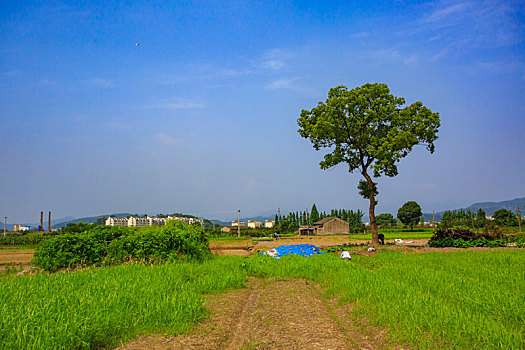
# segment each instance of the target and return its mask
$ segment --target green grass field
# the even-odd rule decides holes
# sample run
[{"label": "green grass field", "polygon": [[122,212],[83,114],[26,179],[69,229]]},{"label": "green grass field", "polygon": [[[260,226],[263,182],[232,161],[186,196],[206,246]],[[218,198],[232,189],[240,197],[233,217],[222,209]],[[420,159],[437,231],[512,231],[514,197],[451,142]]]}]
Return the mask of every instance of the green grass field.
[{"label": "green grass field", "polygon": [[[430,239],[433,234],[431,230],[428,231],[418,232],[405,231],[399,230],[391,232],[382,230],[378,232],[384,234],[386,240],[392,240],[398,238],[405,240],[422,239]],[[372,233],[366,234],[355,234],[348,236],[352,240],[372,240]]]},{"label": "green grass field", "polygon": [[279,260],[263,256],[255,256],[247,258],[230,256],[216,257],[203,263],[181,262],[156,266],[140,265],[127,265],[65,273],[22,276],[0,275],[0,348],[63,349],[89,349],[115,346],[140,334],[165,333],[174,334],[186,331],[206,315],[201,295],[207,293],[219,293],[231,288],[240,288],[248,276],[306,278],[320,283],[326,291],[327,297],[337,296],[342,303],[353,303],[356,317],[363,317],[376,326],[388,328],[392,343],[407,344],[415,348],[486,349],[520,349],[525,347],[525,250],[511,250],[435,252],[406,254],[384,248],[371,257],[355,255],[351,261],[343,261],[333,254],[323,254],[307,258],[295,256],[284,257]]}]

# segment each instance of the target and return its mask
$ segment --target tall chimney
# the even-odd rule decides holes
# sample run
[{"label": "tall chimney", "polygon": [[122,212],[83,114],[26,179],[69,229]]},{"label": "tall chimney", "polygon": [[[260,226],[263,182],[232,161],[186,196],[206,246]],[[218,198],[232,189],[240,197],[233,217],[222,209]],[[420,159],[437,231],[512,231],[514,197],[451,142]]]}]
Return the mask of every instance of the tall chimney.
[{"label": "tall chimney", "polygon": [[49,211],[48,226],[48,232],[51,232],[51,211]]},{"label": "tall chimney", "polygon": [[44,230],[43,225],[43,211],[41,212],[40,223],[40,229],[38,229],[42,231]]}]

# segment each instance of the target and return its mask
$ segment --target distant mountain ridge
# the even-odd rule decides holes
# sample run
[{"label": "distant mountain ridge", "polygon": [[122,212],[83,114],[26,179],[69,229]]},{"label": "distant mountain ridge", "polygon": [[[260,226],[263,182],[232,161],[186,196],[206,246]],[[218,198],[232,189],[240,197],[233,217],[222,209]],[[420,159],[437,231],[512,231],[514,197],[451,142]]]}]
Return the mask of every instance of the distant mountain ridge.
[{"label": "distant mountain ridge", "polygon": [[525,204],[525,197],[521,198],[517,198],[510,200],[499,202],[482,202],[473,204],[466,209],[474,210],[483,209],[487,215],[493,215],[496,210],[502,209],[506,209],[511,211],[516,212],[518,206],[520,206],[520,212],[524,210]]},{"label": "distant mountain ridge", "polygon": [[92,224],[96,222],[97,220],[101,218],[105,218],[110,216],[121,217],[127,217],[133,215],[129,213],[115,213],[117,214],[101,215],[90,217],[85,217],[72,220],[63,222],[55,223],[57,224],[52,225],[52,228],[55,229],[61,228],[67,226],[67,224],[72,223],[88,223]]},{"label": "distant mountain ridge", "polygon": [[[483,209],[488,217],[493,215],[495,211],[502,209],[506,209],[516,213],[517,207],[520,206],[520,212],[521,216],[525,216],[525,197],[498,202],[480,202],[472,204],[466,208],[454,209],[452,210],[469,210],[475,212],[479,209]],[[98,219],[111,216],[124,217],[134,215],[129,213],[117,213],[115,214],[108,214],[89,217],[85,217],[76,219],[72,217],[67,217],[55,220],[57,221],[51,220],[53,229],[57,229],[65,226],[69,223],[77,223],[81,222],[86,223],[93,223]],[[269,216],[260,216],[246,217],[241,217],[241,221],[253,220],[258,221],[264,224],[264,220],[274,220],[275,215]],[[209,220],[212,223],[222,226],[226,226],[231,225],[231,221]],[[443,215],[444,211],[435,213],[435,221],[440,221]],[[432,221],[432,213],[423,213],[426,221]],[[8,223],[7,228],[9,230],[13,230],[13,224]],[[24,224],[27,226],[35,227],[40,224]],[[0,221],[0,230],[4,229],[4,223]],[[47,220],[44,223],[44,228],[47,229]],[[237,218],[232,220],[237,220]]]}]

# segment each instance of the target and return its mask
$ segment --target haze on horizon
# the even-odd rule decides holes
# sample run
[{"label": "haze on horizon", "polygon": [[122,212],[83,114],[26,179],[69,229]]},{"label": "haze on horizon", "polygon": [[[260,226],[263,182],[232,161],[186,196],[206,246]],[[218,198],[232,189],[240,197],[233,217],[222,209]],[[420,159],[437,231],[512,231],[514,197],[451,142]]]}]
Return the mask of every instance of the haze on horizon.
[{"label": "haze on horizon", "polygon": [[399,163],[399,176],[377,178],[379,191],[376,213],[395,212],[405,201],[416,200],[425,212],[464,207],[476,202],[506,200],[525,196],[525,38],[524,3],[520,1],[466,1],[319,2],[309,1],[266,2],[242,1],[173,1],[132,4],[83,3],[66,1],[42,2],[1,2],[0,7],[0,203],[0,217],[9,216],[8,223],[37,222],[41,211],[52,211],[53,218],[91,216],[118,212],[151,213],[183,212],[208,218],[233,219],[240,208],[244,217],[274,211],[305,210],[315,203],[320,210],[342,208],[367,210],[369,203],[358,195],[359,173],[349,174],[343,164],[325,172],[318,168],[324,151],[316,152],[308,141],[299,137],[297,122],[301,109],[310,109],[326,98],[329,89],[342,84],[351,88],[370,82],[386,82],[394,95],[404,97],[408,104],[419,101],[441,116],[441,127],[433,156],[420,146]]}]

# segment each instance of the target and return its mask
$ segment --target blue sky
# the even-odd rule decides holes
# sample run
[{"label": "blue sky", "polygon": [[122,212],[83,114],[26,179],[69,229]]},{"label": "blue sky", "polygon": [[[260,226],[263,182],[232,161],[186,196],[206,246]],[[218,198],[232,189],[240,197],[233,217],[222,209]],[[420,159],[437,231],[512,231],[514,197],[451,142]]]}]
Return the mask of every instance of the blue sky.
[{"label": "blue sky", "polygon": [[298,135],[296,122],[302,109],[310,109],[327,97],[328,89],[342,84],[351,88],[370,82],[386,82],[394,95],[404,97],[409,104],[419,100],[441,116],[442,126],[433,156],[420,146],[399,163],[399,176],[379,179],[379,204],[375,213],[395,212],[405,201],[416,200],[426,212],[463,207],[478,201],[499,201],[525,196],[525,3],[518,1],[330,1],[186,1],[140,2],[9,1],[0,3],[0,217],[7,216],[10,223],[37,222],[41,211],[53,211],[53,218],[123,212],[155,214],[180,211],[210,218],[226,219],[235,217],[238,208],[245,215],[310,208],[314,201],[319,209],[344,208],[367,210],[368,202],[359,197],[356,187],[361,176],[341,165],[324,172],[317,166],[323,155]]}]

